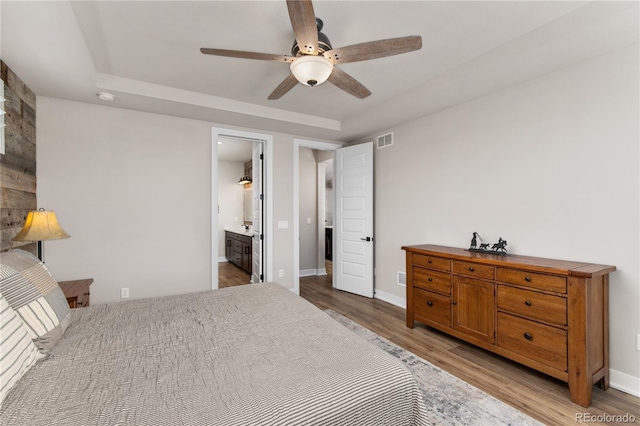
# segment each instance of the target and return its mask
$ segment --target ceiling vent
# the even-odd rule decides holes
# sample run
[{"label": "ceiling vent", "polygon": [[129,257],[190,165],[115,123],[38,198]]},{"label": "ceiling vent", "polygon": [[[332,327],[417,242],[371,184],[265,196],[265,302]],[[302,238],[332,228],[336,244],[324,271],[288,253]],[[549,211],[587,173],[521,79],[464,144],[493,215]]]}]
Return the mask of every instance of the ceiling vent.
[{"label": "ceiling vent", "polygon": [[389,146],[393,144],[393,133],[391,132],[386,134],[378,136],[377,139],[377,148],[383,148]]}]

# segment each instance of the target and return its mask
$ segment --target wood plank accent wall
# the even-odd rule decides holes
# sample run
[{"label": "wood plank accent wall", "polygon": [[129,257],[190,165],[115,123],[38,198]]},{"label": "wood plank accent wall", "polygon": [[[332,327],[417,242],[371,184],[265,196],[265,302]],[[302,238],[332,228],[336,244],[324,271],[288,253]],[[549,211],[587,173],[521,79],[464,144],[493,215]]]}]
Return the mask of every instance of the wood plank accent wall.
[{"label": "wood plank accent wall", "polygon": [[28,212],[37,208],[36,183],[36,96],[4,62],[0,60],[0,77],[5,85],[4,93],[5,97],[5,154],[0,156],[0,218],[1,240],[0,251],[5,251],[11,248],[18,247],[36,253],[36,243],[14,242],[10,240],[22,229]]}]

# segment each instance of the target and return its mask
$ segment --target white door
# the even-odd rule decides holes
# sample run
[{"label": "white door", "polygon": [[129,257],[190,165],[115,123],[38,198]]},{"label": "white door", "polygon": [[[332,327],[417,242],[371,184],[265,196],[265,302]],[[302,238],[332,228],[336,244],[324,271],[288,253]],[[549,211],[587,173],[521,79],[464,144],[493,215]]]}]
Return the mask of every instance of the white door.
[{"label": "white door", "polygon": [[336,288],[349,292],[372,298],[374,293],[373,267],[373,142],[336,149],[334,169],[335,211],[334,230],[334,280]]},{"label": "white door", "polygon": [[263,201],[264,197],[263,184],[263,144],[259,142],[253,142],[252,167],[252,189],[253,205],[252,224],[253,228],[252,247],[252,270],[251,283],[257,283],[262,282],[264,278],[263,271]]}]

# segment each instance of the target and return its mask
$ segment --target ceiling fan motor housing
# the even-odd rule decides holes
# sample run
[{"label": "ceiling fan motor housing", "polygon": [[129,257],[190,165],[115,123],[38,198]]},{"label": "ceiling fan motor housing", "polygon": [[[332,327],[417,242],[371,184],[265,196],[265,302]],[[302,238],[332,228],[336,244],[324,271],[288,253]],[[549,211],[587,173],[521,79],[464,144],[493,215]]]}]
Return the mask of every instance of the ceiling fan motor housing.
[{"label": "ceiling fan motor housing", "polygon": [[[332,50],[331,42],[325,34],[321,32],[323,26],[323,22],[320,18],[316,18],[316,22],[318,33],[318,55],[328,51]],[[300,48],[296,39],[293,44],[291,51],[292,56],[297,57],[305,54]]]}]

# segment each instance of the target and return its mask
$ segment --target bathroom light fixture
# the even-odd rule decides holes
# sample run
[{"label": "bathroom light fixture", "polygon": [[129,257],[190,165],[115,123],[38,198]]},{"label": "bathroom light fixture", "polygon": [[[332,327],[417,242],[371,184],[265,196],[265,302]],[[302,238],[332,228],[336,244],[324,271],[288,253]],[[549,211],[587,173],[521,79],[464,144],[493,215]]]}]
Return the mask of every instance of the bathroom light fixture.
[{"label": "bathroom light fixture", "polygon": [[239,180],[238,184],[248,184],[252,182],[251,177],[249,176],[244,176]]},{"label": "bathroom light fixture", "polygon": [[99,99],[105,101],[110,101],[108,102],[114,101],[115,97],[113,94],[106,92],[97,92],[97,95]]},{"label": "bathroom light fixture", "polygon": [[290,66],[290,69],[292,73],[300,83],[310,86],[315,86],[321,84],[327,80],[333,71],[333,64],[323,56],[306,55],[299,57],[292,62]]}]

